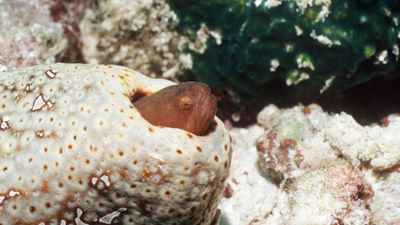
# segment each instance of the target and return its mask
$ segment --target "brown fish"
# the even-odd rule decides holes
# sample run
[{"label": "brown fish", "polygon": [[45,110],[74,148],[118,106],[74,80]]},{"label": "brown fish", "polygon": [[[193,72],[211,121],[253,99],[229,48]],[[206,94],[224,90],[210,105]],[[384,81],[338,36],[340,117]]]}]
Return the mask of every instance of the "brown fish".
[{"label": "brown fish", "polygon": [[211,92],[210,88],[205,84],[197,82],[185,82],[180,84],[167,87],[153,94],[141,98],[134,103],[134,105],[145,119],[153,125],[176,128],[182,129],[197,135],[202,135],[206,134],[213,122],[216,111],[216,98]]}]

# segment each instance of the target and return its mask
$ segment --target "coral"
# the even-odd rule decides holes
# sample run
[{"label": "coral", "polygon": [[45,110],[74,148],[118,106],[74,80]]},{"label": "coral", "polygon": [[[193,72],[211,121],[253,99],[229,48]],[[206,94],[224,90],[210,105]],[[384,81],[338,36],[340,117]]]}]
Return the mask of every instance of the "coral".
[{"label": "coral", "polygon": [[271,80],[285,81],[287,85],[296,85],[308,91],[321,92],[329,90],[341,90],[366,81],[376,76],[393,74],[398,77],[399,65],[399,2],[390,0],[362,1],[300,0],[289,1],[279,0],[232,1],[228,0],[197,1],[193,0],[184,1],[169,0],[171,7],[177,14],[180,20],[180,28],[187,33],[193,33],[204,24],[210,29],[217,30],[220,35],[216,38],[210,38],[207,42],[207,47],[203,53],[193,52],[193,70],[199,80],[218,87],[231,89],[240,94],[250,94],[259,95],[267,90],[262,87]]},{"label": "coral", "polygon": [[[400,114],[393,114],[383,118],[379,124],[361,125],[346,113],[330,113],[323,111],[316,103],[307,106],[299,105],[291,108],[281,109],[274,105],[267,105],[257,116],[258,126],[230,130],[233,138],[233,153],[231,174],[226,183],[225,196],[221,202],[222,218],[222,225],[233,225],[240,224],[257,225],[324,224],[381,225],[398,224],[400,220],[398,211],[400,207],[400,168],[398,134],[400,127]],[[276,187],[273,182],[280,186],[276,198]],[[264,131],[260,130],[259,124],[263,127]],[[254,155],[258,153],[258,160]]]},{"label": "coral", "polygon": [[88,5],[88,0],[52,0],[52,2],[50,9],[51,16],[54,21],[62,25],[65,35],[68,41],[68,46],[63,55],[60,61],[65,62],[83,62],[82,48],[82,44],[80,40],[81,35],[80,33],[79,24],[82,19],[84,12]]},{"label": "coral", "polygon": [[[267,107],[258,114],[258,121],[267,129],[264,137],[260,139],[258,148],[260,155],[265,163],[264,169],[268,170],[272,169],[276,172],[290,172],[292,168],[286,165],[296,165],[296,153],[303,160],[307,159],[316,162],[323,160],[334,159],[331,149],[333,149],[340,155],[344,157],[355,166],[369,166],[378,171],[388,169],[400,163],[400,156],[397,149],[400,144],[397,134],[400,128],[400,121],[398,115],[392,115],[385,119],[383,125],[372,124],[367,126],[363,126],[356,122],[353,117],[343,112],[339,114],[330,115],[326,112],[323,112],[317,105],[303,106],[298,106],[291,109],[281,110],[272,105]],[[299,145],[304,147],[299,150]],[[286,158],[289,156],[293,156],[293,158]],[[319,156],[320,151],[324,152]],[[303,167],[309,167],[310,164]],[[310,154],[308,159],[307,155]]]},{"label": "coral", "polygon": [[278,191],[278,187],[266,179],[261,172],[257,163],[257,155],[255,147],[256,138],[263,133],[262,127],[256,125],[248,128],[233,128],[229,130],[232,140],[232,146],[233,152],[230,176],[226,182],[224,197],[221,202],[220,207],[222,216],[220,225],[254,225],[263,223],[275,204]]},{"label": "coral", "polygon": [[398,149],[400,145],[400,141],[397,136],[400,128],[400,121],[395,119],[389,119],[387,124],[384,126],[373,125],[367,126],[362,126],[355,121],[351,116],[341,113],[342,114],[332,116],[326,125],[326,128],[321,132],[324,132],[327,140],[333,146],[340,149],[345,157],[355,165],[359,165],[366,163],[376,170],[384,170],[400,163],[400,155]]},{"label": "coral", "polygon": [[371,214],[368,208],[368,204],[371,197],[371,191],[368,186],[363,183],[361,172],[357,169],[346,162],[338,160],[337,162],[326,164],[292,180],[290,179],[285,181],[280,189],[277,205],[265,224],[278,225],[282,224],[289,225],[293,224],[300,225],[307,225],[311,224],[316,225],[337,224],[350,225],[368,225],[371,221]]},{"label": "coral", "polygon": [[0,223],[4,225],[13,224],[153,224],[188,224],[209,225],[213,219],[224,188],[224,183],[228,175],[231,153],[229,136],[222,122],[215,117],[215,127],[207,135],[198,136],[181,129],[154,126],[144,119],[132,104],[138,97],[151,94],[174,83],[169,81],[149,78],[125,67],[72,64],[54,64],[7,70],[0,73]]},{"label": "coral", "polygon": [[60,57],[67,46],[67,41],[64,35],[61,25],[53,22],[49,12],[50,4],[48,0],[40,0],[26,1],[20,0],[14,1],[0,0],[0,6],[1,10],[0,17],[0,64],[9,67],[21,67],[39,64],[47,64],[55,62]]},{"label": "coral", "polygon": [[400,224],[400,215],[399,211],[400,207],[400,166],[395,167],[380,173],[375,173],[368,171],[365,173],[366,181],[371,185],[374,195],[371,200],[370,206],[373,217],[373,224],[385,225]]},{"label": "coral", "polygon": [[[280,193],[278,203],[266,224],[288,224],[284,221],[300,221],[299,224],[398,224],[400,220],[398,212],[400,205],[399,197],[400,183],[399,169],[400,159],[398,133],[400,129],[400,117],[397,113],[390,115],[383,119],[380,124],[361,125],[346,113],[330,114],[324,111],[318,106],[313,104],[308,106],[301,105],[287,109],[280,109],[274,105],[267,105],[258,115],[258,122],[266,129],[259,139],[257,145],[259,156],[259,163],[268,178],[280,183]],[[334,195],[353,193],[339,198],[346,201],[341,203],[328,196],[334,193],[336,187],[338,192]],[[349,202],[349,197],[357,201],[345,207],[350,211],[339,211],[345,202]],[[352,192],[346,192],[346,189],[356,190],[357,186],[360,193]],[[329,180],[333,182],[331,186],[327,186]],[[334,220],[328,221],[329,217]]]},{"label": "coral", "polygon": [[259,156],[259,162],[265,173],[271,178],[278,182],[284,178],[288,178],[297,176],[312,169],[317,167],[321,164],[336,160],[339,154],[324,140],[324,136],[317,133],[318,129],[313,126],[319,124],[326,119],[320,107],[316,105],[304,106],[298,106],[286,111],[281,111],[273,105],[269,105],[262,110],[257,117],[260,124],[265,124],[267,128],[265,134],[261,136],[257,142],[257,149]]},{"label": "coral", "polygon": [[136,1],[126,0],[108,0],[104,1],[90,1],[80,25],[83,55],[85,60],[90,63],[110,63],[128,66],[152,77],[161,77],[175,79],[181,75],[188,69],[192,67],[192,60],[189,54],[184,53],[184,48],[189,47],[193,49],[201,49],[209,35],[205,29],[199,29],[199,35],[197,39],[191,40],[177,31],[178,19],[167,3],[163,0],[140,0]]}]

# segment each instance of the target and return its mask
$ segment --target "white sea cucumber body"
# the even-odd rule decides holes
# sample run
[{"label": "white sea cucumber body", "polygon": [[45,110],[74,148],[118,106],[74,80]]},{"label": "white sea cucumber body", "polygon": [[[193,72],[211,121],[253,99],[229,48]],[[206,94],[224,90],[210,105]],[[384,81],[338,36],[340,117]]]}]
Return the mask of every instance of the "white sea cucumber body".
[{"label": "white sea cucumber body", "polygon": [[149,78],[125,67],[72,64],[56,64],[10,70],[0,73],[0,224],[60,224],[63,220],[67,224],[80,222],[85,223],[93,222],[119,224],[209,224],[214,216],[229,169],[231,152],[229,135],[221,121],[215,118],[216,126],[214,131],[205,136],[197,136],[179,129],[154,126],[147,122],[134,107],[131,100],[137,91],[152,93],[164,87],[175,84],[169,81]]}]

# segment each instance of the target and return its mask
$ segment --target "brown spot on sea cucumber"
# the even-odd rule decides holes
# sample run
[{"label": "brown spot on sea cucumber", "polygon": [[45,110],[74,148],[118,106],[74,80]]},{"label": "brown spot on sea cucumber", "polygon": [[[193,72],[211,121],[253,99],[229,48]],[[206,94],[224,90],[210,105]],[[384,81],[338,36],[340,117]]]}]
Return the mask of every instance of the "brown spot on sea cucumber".
[{"label": "brown spot on sea cucumber", "polygon": [[45,206],[48,210],[49,209],[51,208],[51,203],[47,202],[46,201]]},{"label": "brown spot on sea cucumber", "polygon": [[226,160],[224,163],[224,168],[226,169],[228,166],[228,162]]},{"label": "brown spot on sea cucumber", "polygon": [[32,214],[36,212],[36,208],[34,206],[30,206],[29,210]]},{"label": "brown spot on sea cucumber", "polygon": [[35,133],[36,137],[41,138],[45,137],[44,136],[44,131],[42,130],[37,131]]}]

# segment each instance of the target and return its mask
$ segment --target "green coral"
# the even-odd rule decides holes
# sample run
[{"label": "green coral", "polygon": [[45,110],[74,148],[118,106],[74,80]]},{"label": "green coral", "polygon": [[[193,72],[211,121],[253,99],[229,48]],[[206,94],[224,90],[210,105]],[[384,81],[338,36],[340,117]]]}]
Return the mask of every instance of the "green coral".
[{"label": "green coral", "polygon": [[213,86],[232,89],[239,93],[246,93],[255,94],[263,90],[263,85],[275,78],[284,81],[289,85],[296,85],[313,91],[336,90],[341,90],[356,84],[364,82],[378,75],[399,74],[393,72],[399,70],[399,46],[400,30],[399,26],[400,14],[399,0],[355,0],[351,1],[343,0],[294,0],[290,1],[278,0],[209,0],[205,1],[191,0],[169,0],[169,3],[180,19],[180,30],[193,36],[203,23],[211,30],[220,32],[222,37],[220,43],[214,38],[208,38],[207,49],[203,53],[191,52],[194,63],[193,70],[198,79]]}]

